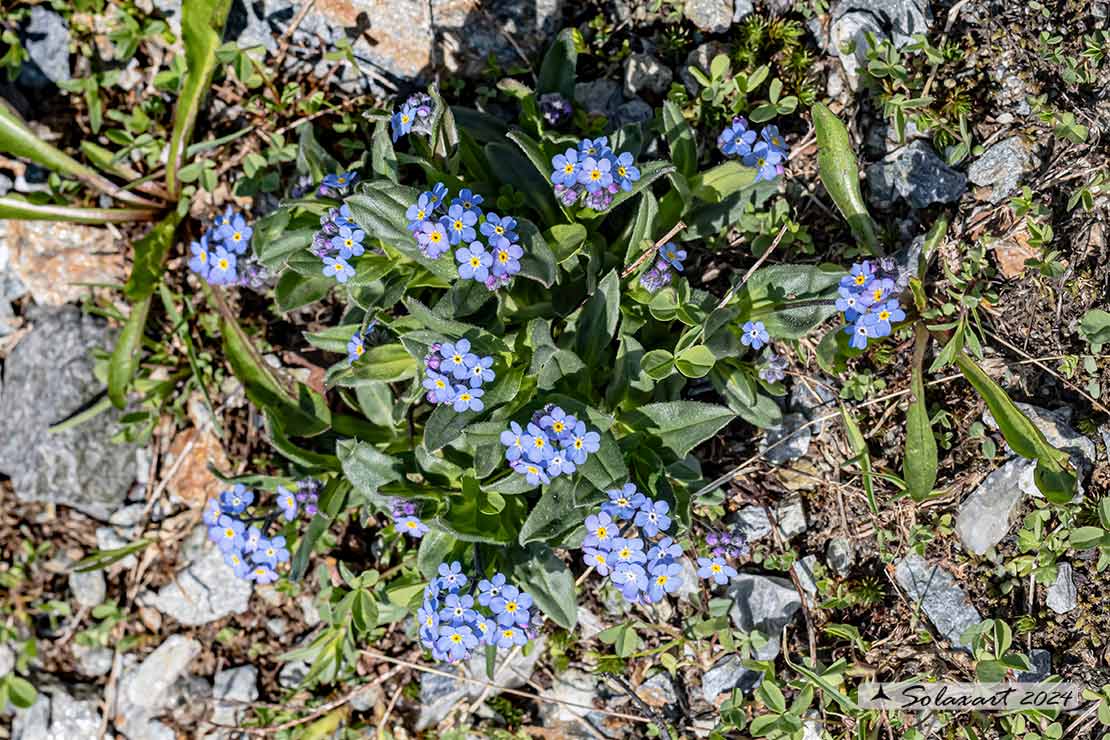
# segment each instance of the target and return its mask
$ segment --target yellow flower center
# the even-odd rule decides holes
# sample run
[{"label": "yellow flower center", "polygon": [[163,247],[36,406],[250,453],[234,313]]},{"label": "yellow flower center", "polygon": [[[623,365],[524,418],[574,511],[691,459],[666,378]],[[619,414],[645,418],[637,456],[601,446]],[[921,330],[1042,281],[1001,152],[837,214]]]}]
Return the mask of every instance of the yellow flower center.
[{"label": "yellow flower center", "polygon": [[234,232],[232,236],[232,240],[236,242],[240,241],[242,238],[242,236],[240,232]]},{"label": "yellow flower center", "polygon": [[885,321],[889,319],[891,315],[889,311],[884,310],[879,312],[879,319]]},{"label": "yellow flower center", "polygon": [[470,266],[477,268],[481,266],[481,262],[480,257],[472,256],[469,261]]},{"label": "yellow flower center", "polygon": [[217,262],[219,269],[223,270],[227,270],[229,267],[229,262],[226,258],[222,258]]},{"label": "yellow flower center", "polygon": [[433,242],[438,243],[442,238],[441,234],[437,231],[433,231],[430,235],[429,239]]},{"label": "yellow flower center", "polygon": [[565,424],[560,421],[555,421],[552,426],[553,431],[558,434],[563,432],[565,428]]},{"label": "yellow flower center", "polygon": [[503,630],[503,636],[511,639],[514,635],[514,633],[512,629],[505,629],[507,630]]},{"label": "yellow flower center", "polygon": [[417,218],[421,220],[425,218],[425,214],[426,214],[425,210],[421,209],[418,209],[417,214]]},{"label": "yellow flower center", "polygon": [[513,601],[508,601],[505,605],[505,611],[511,614],[516,612],[518,608],[517,602]]},{"label": "yellow flower center", "polygon": [[233,529],[229,528],[225,530],[225,536],[230,539],[235,537],[235,532]]},{"label": "yellow flower center", "polygon": [[599,553],[595,555],[595,561],[599,564],[604,564],[605,562],[605,557],[603,554]]},{"label": "yellow flower center", "polygon": [[407,114],[402,114],[401,119],[402,123],[408,124],[407,123],[409,122],[410,118]]},{"label": "yellow flower center", "polygon": [[365,350],[363,345],[356,345],[355,352],[356,356],[361,356],[364,352]]},{"label": "yellow flower center", "polygon": [[545,445],[545,440],[541,437],[534,437],[534,446],[537,448],[543,448]]},{"label": "yellow flower center", "polygon": [[607,538],[607,528],[603,526],[599,526],[596,531],[596,534],[599,539],[603,539]]},{"label": "yellow flower center", "polygon": [[435,382],[437,389],[442,389],[446,387],[446,384],[441,380],[437,379]]},{"label": "yellow flower center", "polygon": [[574,164],[569,162],[564,166],[564,173],[569,174],[573,173],[574,169]]},{"label": "yellow flower center", "polygon": [[863,273],[855,276],[854,281],[856,285],[861,286],[866,282],[866,277]]},{"label": "yellow flower center", "polygon": [[457,353],[452,356],[452,362],[456,365],[461,365],[463,362],[463,357]]},{"label": "yellow flower center", "polygon": [[583,440],[580,438],[575,438],[573,445],[574,445],[575,449],[581,449],[583,445]]},{"label": "yellow flower center", "polygon": [[878,301],[883,295],[883,290],[880,288],[878,288],[873,291],[873,298]]},{"label": "yellow flower center", "polygon": [[600,179],[601,175],[601,171],[597,169],[591,170],[590,176],[591,180],[596,181]]},{"label": "yellow flower center", "polygon": [[623,548],[619,553],[619,557],[626,560],[626,559],[630,558],[631,554],[631,550],[628,548]]},{"label": "yellow flower center", "polygon": [[344,243],[347,248],[353,247],[353,243],[354,243],[352,239],[346,239]]},{"label": "yellow flower center", "polygon": [[628,506],[629,502],[627,498],[621,497],[616,500],[617,506],[624,507]]},{"label": "yellow flower center", "polygon": [[337,182],[341,185],[345,184],[346,182],[346,178],[341,176],[337,178]]},{"label": "yellow flower center", "polygon": [[722,570],[721,566],[715,563],[710,566],[710,568],[711,572],[716,573],[720,573]]},{"label": "yellow flower center", "polygon": [[662,586],[666,584],[668,580],[668,576],[663,574],[657,576],[656,581],[658,585]]},{"label": "yellow flower center", "polygon": [[455,633],[451,635],[451,641],[457,644],[462,642],[462,637],[460,633]]},{"label": "yellow flower center", "polygon": [[463,228],[463,222],[460,220],[455,220],[453,223],[453,228],[457,231],[461,231]]},{"label": "yellow flower center", "polygon": [[207,253],[203,251],[197,255],[200,261],[200,262],[205,263],[207,260]]},{"label": "yellow flower center", "polygon": [[623,177],[625,176],[627,171],[625,167],[623,166],[619,166],[618,169],[618,174]]},{"label": "yellow flower center", "polygon": [[471,400],[471,394],[467,393],[463,393],[459,395],[459,399],[464,401],[468,401]]},{"label": "yellow flower center", "polygon": [[499,235],[503,235],[504,233],[504,228],[499,225],[494,227],[495,232]]},{"label": "yellow flower center", "polygon": [[502,263],[506,263],[511,258],[507,251],[501,250],[498,254],[498,260]]}]

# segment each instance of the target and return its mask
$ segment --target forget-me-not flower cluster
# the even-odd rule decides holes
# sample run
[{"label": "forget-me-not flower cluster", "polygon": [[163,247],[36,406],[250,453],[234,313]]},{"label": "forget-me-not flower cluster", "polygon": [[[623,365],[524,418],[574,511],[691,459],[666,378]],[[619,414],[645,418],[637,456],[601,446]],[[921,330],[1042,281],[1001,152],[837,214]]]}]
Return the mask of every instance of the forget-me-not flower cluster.
[{"label": "forget-me-not flower cluster", "polygon": [[323,197],[340,197],[348,193],[358,181],[359,177],[357,171],[346,171],[325,175],[322,179],[320,186],[318,189],[318,194]]},{"label": "forget-me-not flower cluster", "polygon": [[770,338],[768,331],[762,321],[751,321],[749,320],[742,325],[741,342],[744,346],[748,346],[755,350],[761,349],[769,342]]},{"label": "forget-me-not flower cluster", "polygon": [[[346,283],[355,273],[355,267],[350,263],[351,258],[363,255],[366,250],[365,244],[366,234],[353,220],[349,205],[345,203],[336,208],[332,208],[320,218],[321,227],[314,236],[310,250],[323,261],[323,275],[334,278],[341,283]],[[350,177],[355,177],[354,173],[343,173]]]},{"label": "forget-me-not flower cluster", "polygon": [[654,293],[663,287],[671,283],[674,273],[681,273],[684,269],[683,263],[687,256],[687,251],[679,248],[673,242],[668,242],[658,250],[655,264],[642,274],[639,282],[649,293]]},{"label": "forget-me-not flower cluster", "polygon": [[521,271],[521,258],[525,255],[517,231],[518,225],[515,217],[482,210],[483,197],[467,188],[461,189],[456,197],[447,203],[449,192],[445,185],[437,183],[432,189],[421,194],[406,212],[407,226],[425,256],[431,259],[438,259],[453,248],[459,279],[477,281],[492,291],[509,284],[514,276]]},{"label": "forget-me-not flower cluster", "polygon": [[480,356],[473,352],[470,341],[464,338],[453,342],[435,343],[430,346],[430,352],[424,357],[425,375],[422,385],[427,391],[426,398],[432,404],[449,404],[457,412],[473,411],[478,413],[484,409],[482,398],[485,392],[483,386],[496,378],[492,356]]},{"label": "forget-me-not flower cluster", "polygon": [[290,561],[290,554],[284,536],[268,534],[271,524],[280,518],[291,523],[301,510],[310,515],[315,513],[315,488],[309,481],[298,484],[296,493],[279,484],[275,493],[275,508],[264,515],[254,506],[254,515],[248,512],[255,503],[255,494],[239,483],[209,501],[204,510],[203,519],[208,528],[208,536],[223,552],[225,561],[239,578],[265,584],[277,580],[279,565]]},{"label": "forget-me-not flower cluster", "polygon": [[187,268],[212,285],[255,285],[263,279],[262,268],[247,254],[253,230],[242,215],[229,206],[224,214],[216,217],[211,228],[190,244],[190,256]]},{"label": "forget-me-not flower cluster", "polygon": [[785,142],[775,125],[767,125],[758,136],[755,131],[749,129],[746,119],[742,117],[734,117],[732,123],[719,134],[717,141],[718,147],[724,155],[739,157],[744,165],[756,169],[756,181],[774,179],[783,173],[783,165],[788,153]]},{"label": "forget-me-not flower cluster", "polygon": [[417,612],[420,642],[437,661],[455,662],[468,659],[476,648],[487,646],[502,649],[524,646],[536,633],[532,610],[533,600],[528,594],[508,582],[503,574],[495,573],[488,579],[479,580],[476,589],[466,589],[470,579],[463,573],[461,563],[455,562],[439,564],[438,575],[425,587],[423,603]]},{"label": "forget-me-not flower cluster", "polygon": [[853,348],[864,349],[870,340],[890,335],[894,324],[906,319],[897,297],[898,293],[905,287],[899,279],[899,272],[893,262],[884,261],[878,265],[866,260],[852,266],[848,275],[841,279],[835,308],[843,312],[847,325],[843,331],[851,336],[850,344]]},{"label": "forget-me-not flower cluster", "polygon": [[435,103],[429,94],[418,92],[409,96],[403,104],[395,111],[390,120],[391,125],[393,142],[397,142],[401,137],[413,132],[430,136]]},{"label": "forget-me-not flower cluster", "polygon": [[588,207],[596,211],[607,210],[617,192],[631,190],[633,184],[642,176],[630,152],[614,153],[609,146],[607,137],[603,136],[595,139],[582,139],[576,147],[572,147],[553,157],[551,162],[552,170],[550,177],[556,197],[565,206],[570,207],[581,201]]},{"label": "forget-me-not flower cluster", "polygon": [[536,412],[525,427],[514,421],[509,423],[509,428],[501,433],[500,441],[506,449],[505,456],[514,471],[525,476],[528,483],[533,485],[544,484],[561,475],[571,475],[587,460],[589,455],[598,451],[600,447],[600,434],[588,428],[585,423],[554,404],[549,404]]},{"label": "forget-me-not flower cluster", "polygon": [[665,533],[673,524],[668,502],[652,500],[638,490],[634,484],[629,483],[620,488],[607,491],[608,501],[603,504],[599,513],[588,516],[585,521],[586,536],[583,542],[583,562],[608,578],[629,602],[656,603],[679,588],[683,583],[681,559],[684,555],[683,548]]}]

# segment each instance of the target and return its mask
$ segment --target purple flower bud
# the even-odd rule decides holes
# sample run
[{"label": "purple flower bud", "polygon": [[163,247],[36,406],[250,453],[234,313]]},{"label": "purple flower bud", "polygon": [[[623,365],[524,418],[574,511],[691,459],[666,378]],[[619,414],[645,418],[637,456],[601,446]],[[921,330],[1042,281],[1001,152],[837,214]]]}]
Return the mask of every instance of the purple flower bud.
[{"label": "purple flower bud", "polygon": [[572,107],[569,101],[560,94],[556,92],[542,94],[540,98],[539,105],[541,113],[546,123],[551,126],[557,126],[572,115]]},{"label": "purple flower bud", "polygon": [[732,544],[732,539],[729,534],[725,533],[726,534],[721,534],[719,540],[720,544],[724,545],[728,545]]},{"label": "purple flower bud", "polygon": [[307,516],[311,517],[316,515],[318,510],[316,504],[310,503],[305,505],[304,510]]},{"label": "purple flower bud", "polygon": [[717,545],[719,541],[718,535],[714,533],[711,533],[706,536],[706,544],[711,547]]},{"label": "purple flower bud", "polygon": [[711,549],[711,555],[714,557],[723,557],[725,550],[721,547],[715,547]]}]

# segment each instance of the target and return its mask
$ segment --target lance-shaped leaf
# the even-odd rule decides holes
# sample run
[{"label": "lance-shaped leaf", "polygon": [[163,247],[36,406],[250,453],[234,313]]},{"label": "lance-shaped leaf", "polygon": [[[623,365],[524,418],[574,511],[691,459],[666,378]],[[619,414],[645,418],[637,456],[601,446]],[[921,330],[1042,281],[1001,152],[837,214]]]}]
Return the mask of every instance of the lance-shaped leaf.
[{"label": "lance-shaped leaf", "polygon": [[685,119],[681,108],[671,100],[665,100],[663,106],[664,135],[670,148],[671,158],[680,173],[687,178],[693,177],[697,172],[697,148],[693,130]]},{"label": "lance-shaped leaf", "polygon": [[123,202],[154,209],[158,204],[121,188],[94,170],[82,164],[60,150],[39,138],[4,101],[0,98],[0,151],[35,162],[53,171],[73,176],[93,187]]},{"label": "lance-shaped leaf", "polygon": [[954,357],[957,367],[986,403],[1006,441],[1015,452],[1025,458],[1035,460],[1034,481],[1040,491],[1053,503],[1066,503],[1071,501],[1077,489],[1077,478],[1071,467],[1067,453],[1049,444],[1044,435],[1013,402],[1002,388],[965,354],[961,352]]},{"label": "lance-shaped leaf", "polygon": [[559,93],[568,101],[573,100],[578,52],[577,53],[576,35],[580,41],[580,32],[575,28],[566,28],[559,32],[543,59],[537,82],[537,90],[538,94],[549,93]]},{"label": "lance-shaped leaf", "polygon": [[937,444],[931,428],[931,423],[926,404],[923,377],[923,358],[929,335],[927,329],[919,324],[916,329],[911,385],[912,398],[907,413],[907,430],[903,468],[905,481],[909,494],[916,500],[921,500],[929,496],[936,482],[938,461]]},{"label": "lance-shaped leaf", "polygon": [[216,50],[220,43],[223,28],[231,6],[231,0],[183,0],[181,8],[181,35],[185,51],[186,72],[175,110],[174,123],[169,145],[166,172],[166,190],[174,197],[178,191],[178,172],[182,164],[182,155],[192,136],[195,124],[204,96],[211,87],[211,81],[217,65]]},{"label": "lance-shaped leaf", "polygon": [[528,592],[544,614],[566,630],[573,630],[577,622],[577,609],[574,578],[566,564],[545,545],[533,542],[525,550],[513,550],[510,555],[513,581],[519,584]]},{"label": "lance-shaped leaf", "polygon": [[855,236],[874,254],[880,254],[881,250],[874,225],[868,213],[861,193],[857,160],[851,146],[846,127],[828,107],[818,102],[811,109],[818,147],[818,166],[820,179],[836,205],[847,220]]},{"label": "lance-shaped leaf", "polygon": [[675,401],[649,404],[641,407],[636,411],[648,419],[649,424],[646,430],[659,437],[665,447],[681,458],[687,454],[695,447],[714,435],[734,418],[735,414],[727,407],[695,401]]},{"label": "lance-shaped leaf", "polygon": [[125,406],[127,389],[137,369],[141,354],[141,342],[152,298],[148,296],[132,304],[130,314],[113,350],[108,366],[108,395],[115,407],[121,409]]},{"label": "lance-shaped leaf", "polygon": [[766,266],[757,270],[738,293],[739,321],[762,320],[771,336],[790,339],[801,337],[836,312],[835,303],[836,287],[844,273],[839,267],[826,269],[810,265],[783,265]]}]

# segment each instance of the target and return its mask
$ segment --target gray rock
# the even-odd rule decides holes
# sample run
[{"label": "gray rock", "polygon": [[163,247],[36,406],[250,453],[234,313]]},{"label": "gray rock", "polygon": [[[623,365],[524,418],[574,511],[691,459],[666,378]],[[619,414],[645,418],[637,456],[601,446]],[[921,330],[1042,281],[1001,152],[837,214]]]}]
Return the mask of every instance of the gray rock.
[{"label": "gray rock", "polygon": [[[817,377],[818,382],[810,383],[796,382],[792,385],[789,400],[789,408],[804,415],[807,421],[811,422],[836,411],[836,400],[834,395],[824,383],[825,377]],[[808,429],[812,437],[819,437],[827,426],[827,421],[813,423]]]},{"label": "gray rock", "polygon": [[[580,720],[591,718],[595,713],[585,708],[592,705],[598,696],[596,676],[574,668],[556,674],[551,688],[542,695],[558,701],[552,703],[544,702],[539,710],[545,726],[556,725],[577,726]],[[558,728],[566,732],[564,727]]]},{"label": "gray rock", "polygon": [[737,688],[746,693],[758,686],[762,679],[762,672],[744,666],[740,657],[735,654],[729,654],[719,660],[708,670],[702,675],[702,696],[710,705],[715,705],[717,698]]},{"label": "gray rock", "polygon": [[897,563],[895,573],[896,579],[901,588],[918,604],[943,637],[956,647],[969,651],[970,646],[962,640],[963,633],[982,621],[978,611],[971,604],[966,594],[947,571],[927,561],[915,553],[911,553]]},{"label": "gray rock", "polygon": [[992,186],[990,201],[995,203],[999,202],[1016,189],[1024,173],[1032,164],[1029,150],[1020,136],[1013,136],[995,144],[968,166],[967,177],[973,183],[980,186]]},{"label": "gray rock", "polygon": [[700,592],[700,581],[697,575],[697,570],[692,559],[688,557],[684,557],[679,560],[682,567],[682,582],[678,588],[674,593],[675,598],[681,601],[688,601],[697,597]]},{"label": "gray rock", "polygon": [[114,654],[111,649],[104,647],[84,647],[74,642],[72,651],[77,663],[78,670],[83,676],[96,677],[107,675],[111,670]]},{"label": "gray rock", "polygon": [[122,507],[111,515],[108,520],[110,524],[118,527],[127,528],[134,527],[140,523],[144,514],[146,507],[146,503],[135,503]]},{"label": "gray rock", "polygon": [[686,18],[703,31],[710,33],[720,33],[729,29],[733,19],[733,7],[732,0],[686,0],[683,7]]},{"label": "gray rock", "polygon": [[677,72],[679,77],[690,95],[697,94],[701,86],[689,72],[689,67],[696,67],[708,76],[712,60],[719,54],[726,54],[730,51],[727,45],[718,41],[709,41],[700,45],[689,52],[684,63]]},{"label": "gray rock", "polygon": [[634,54],[629,56],[625,62],[624,69],[624,94],[630,98],[644,91],[658,95],[663,95],[667,93],[673,77],[672,71],[657,58],[649,54]]},{"label": "gray rock", "polygon": [[1067,563],[1060,563],[1057,567],[1058,571],[1057,578],[1046,590],[1046,605],[1058,614],[1065,614],[1076,608],[1078,604],[1077,597],[1077,591],[1072,574],[1072,566]]},{"label": "gray rock", "polygon": [[69,574],[69,587],[79,605],[90,609],[102,603],[106,597],[106,581],[102,571],[97,570],[81,573],[74,571]]},{"label": "gray rock", "polygon": [[[466,684],[444,675],[426,673],[421,676],[420,693],[420,711],[415,730],[420,731],[438,725],[448,714],[454,706],[466,696]],[[461,670],[455,666],[444,667],[444,672],[459,675]]]},{"label": "gray rock", "polygon": [[223,670],[217,673],[214,680],[213,698],[215,699],[212,721],[218,724],[229,725],[238,725],[245,713],[247,706],[238,702],[252,702],[258,698],[257,678],[258,674],[257,668],[249,664]]},{"label": "gray rock", "polygon": [[[98,702],[93,696],[93,692],[86,687],[79,686],[64,688],[57,686],[39,687],[40,691],[36,701],[29,709],[16,711],[11,728],[11,740],[87,740],[97,737],[101,721],[101,715],[98,709]],[[75,698],[70,691],[83,697]]]},{"label": "gray rock", "polygon": [[1032,683],[1040,682],[1052,674],[1052,655],[1050,651],[1038,648],[1034,648],[1030,652],[1028,657],[1032,665],[1031,671],[1022,672],[1018,674],[1018,681]]},{"label": "gray rock", "polygon": [[[782,539],[789,539],[806,530],[808,526],[801,497],[790,494],[772,506],[772,513]],[[761,506],[752,505],[739,510],[730,519],[736,532],[743,535],[748,542],[754,542],[770,535],[772,531],[767,509]]]},{"label": "gray rock", "polygon": [[808,452],[812,437],[811,427],[806,426],[807,418],[802,413],[792,413],[783,415],[781,424],[766,428],[764,436],[760,443],[760,451],[767,462],[773,466],[779,466],[802,457]]},{"label": "gray rock", "polygon": [[39,308],[29,312],[34,326],[6,357],[0,411],[4,424],[0,439],[0,471],[10,476],[17,497],[24,501],[45,501],[70,506],[98,519],[105,519],[121,504],[136,475],[134,448],[113,444],[109,439],[115,431],[115,411],[102,414],[78,427],[52,435],[47,428],[86,408],[103,390],[102,383],[94,376],[91,352],[94,348],[111,348],[113,341],[105,321],[82,314],[76,307]]},{"label": "gray rock", "polygon": [[669,673],[665,671],[660,671],[643,682],[636,691],[637,695],[645,702],[651,706],[659,708],[676,705],[678,701],[678,694],[674,682]]},{"label": "gray rock", "polygon": [[888,38],[898,48],[908,44],[915,33],[928,33],[930,16],[926,0],[843,0],[829,12],[832,19],[829,32],[829,50],[838,56],[852,91],[859,88],[859,69],[866,65],[869,46],[866,35],[869,31],[878,39]]},{"label": "gray rock", "polygon": [[797,577],[799,583],[806,596],[806,602],[811,608],[816,606],[818,591],[814,569],[817,562],[816,556],[811,554],[795,562],[792,566],[792,570]]},{"label": "gray rock", "polygon": [[600,79],[589,82],[580,82],[576,84],[574,93],[575,101],[590,114],[603,115],[611,119],[615,119],[616,113],[622,102],[621,86],[614,81],[606,79]]},{"label": "gray rock", "polygon": [[[118,549],[130,544],[130,540],[123,537],[112,527],[98,527],[95,534],[98,549],[102,551]],[[137,566],[138,560],[134,554],[130,554],[112,564],[111,568],[117,568],[129,570]]]},{"label": "gray rock", "polygon": [[30,19],[24,31],[23,45],[33,65],[25,65],[21,71],[21,81],[31,87],[40,88],[70,80],[69,48],[70,36],[68,27],[63,17],[44,5],[33,5],[30,10]]},{"label": "gray rock", "polygon": [[277,617],[266,620],[266,629],[274,636],[279,639],[286,634],[288,627],[288,620],[283,617]]},{"label": "gray rock", "polygon": [[768,638],[776,638],[784,626],[791,622],[795,614],[801,607],[801,602],[797,591],[788,579],[745,573],[740,573],[733,581],[728,592],[734,602],[729,612],[733,623],[737,628],[746,632],[758,631]]},{"label": "gray rock", "polygon": [[373,685],[368,685],[352,697],[350,703],[352,708],[360,712],[367,712],[384,700],[381,689]]},{"label": "gray rock", "polygon": [[311,595],[303,594],[297,598],[296,602],[302,611],[302,618],[307,627],[313,627],[321,622],[321,616],[315,604],[315,600]]},{"label": "gray rock", "polygon": [[189,664],[201,651],[202,647],[197,640],[180,635],[171,635],[138,665],[133,665],[124,671],[120,681],[116,705],[115,725],[122,734],[131,740],[146,740],[150,738],[173,738],[174,734],[169,728],[154,719],[169,707],[176,697],[175,686],[179,680],[184,677]]},{"label": "gray rock", "polygon": [[[205,624],[233,614],[241,613],[247,610],[252,592],[252,584],[248,581],[238,578],[224,560],[221,552],[213,543],[205,542],[198,556],[170,582],[161,588],[156,595],[144,594],[140,601],[145,605],[152,606],[184,625],[193,626]],[[198,526],[198,530],[203,531],[203,526]]]},{"label": "gray rock", "polygon": [[733,23],[737,23],[753,13],[755,10],[753,0],[735,0],[733,16],[732,19]]},{"label": "gray rock", "polygon": [[640,98],[636,98],[619,106],[616,112],[615,120],[617,128],[632,124],[644,123],[652,120],[653,116],[653,108]]},{"label": "gray rock", "polygon": [[302,660],[296,660],[284,664],[278,675],[278,683],[282,688],[291,689],[296,688],[308,674],[311,668],[311,664]]},{"label": "gray rock", "polygon": [[[453,706],[461,700],[474,701],[484,694],[487,699],[498,695],[500,691],[491,689],[487,692],[487,687],[483,684],[426,673],[422,678],[421,689],[421,713],[417,723],[418,730],[438,725],[447,715]],[[544,647],[544,638],[540,636],[527,656],[520,651],[498,651],[492,678],[487,674],[485,651],[476,651],[465,665],[452,673],[483,681],[489,681],[498,686],[511,689],[524,685],[530,679]]]},{"label": "gray rock", "polygon": [[1013,458],[989,474],[963,502],[960,506],[956,522],[956,531],[964,547],[973,554],[982,555],[990,548],[1000,543],[1009,531],[1023,496],[1021,481],[1034,462],[1020,458]]},{"label": "gray rock", "polygon": [[867,179],[874,202],[878,207],[885,208],[893,204],[896,197],[900,196],[916,209],[923,209],[934,203],[956,202],[966,190],[966,177],[946,164],[937,155],[931,146],[923,141],[914,141],[899,151],[892,160],[876,162],[867,168]]},{"label": "gray rock", "polygon": [[826,562],[833,571],[842,578],[849,574],[855,558],[855,549],[851,540],[841,537],[835,537],[829,540],[826,549]]},{"label": "gray rock", "polygon": [[0,677],[5,676],[15,668],[16,657],[14,650],[8,645],[4,643],[0,643]]}]

